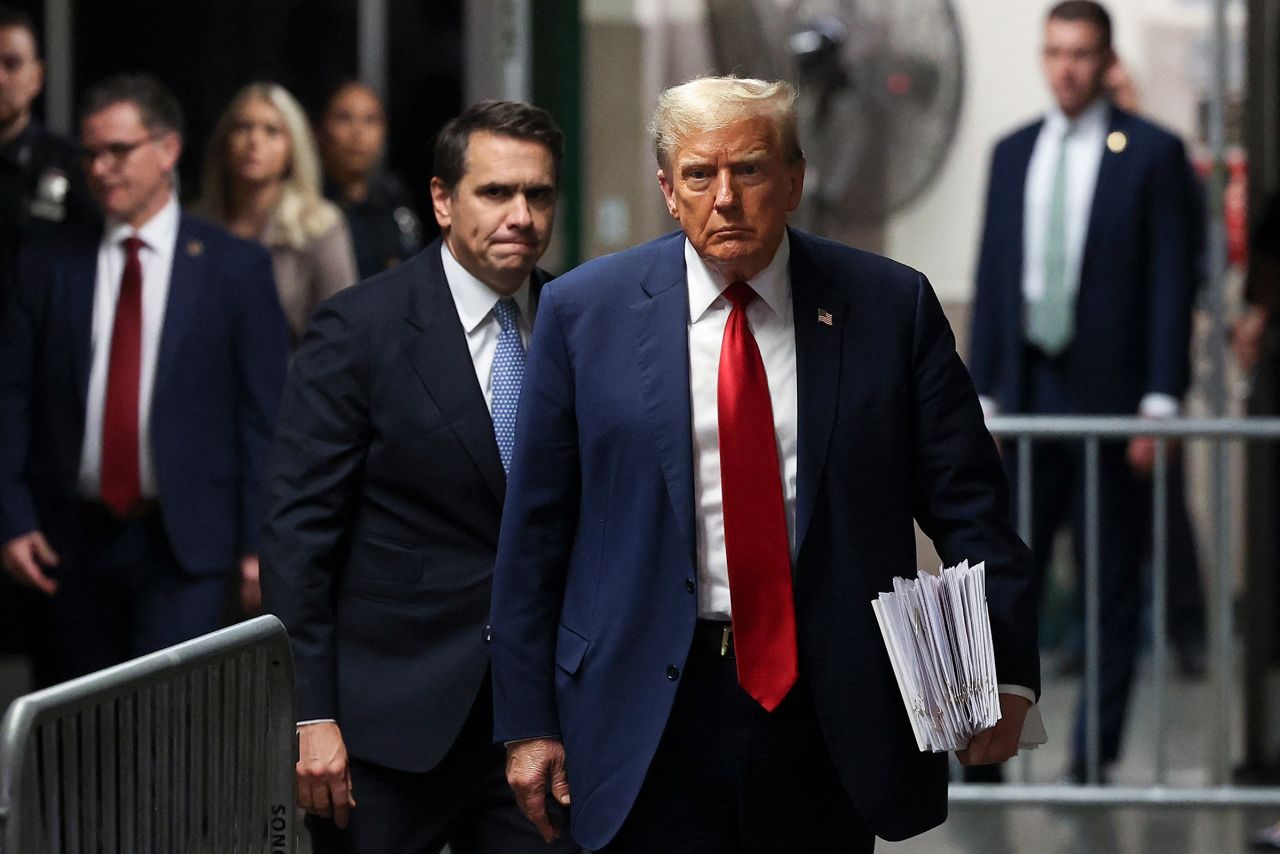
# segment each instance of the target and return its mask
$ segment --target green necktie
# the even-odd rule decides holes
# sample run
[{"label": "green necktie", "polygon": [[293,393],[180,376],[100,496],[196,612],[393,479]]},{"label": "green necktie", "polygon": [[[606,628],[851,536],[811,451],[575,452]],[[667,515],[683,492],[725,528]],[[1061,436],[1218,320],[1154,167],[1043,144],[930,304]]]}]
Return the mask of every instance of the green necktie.
[{"label": "green necktie", "polygon": [[1072,338],[1074,329],[1074,294],[1068,285],[1067,274],[1068,267],[1066,254],[1067,228],[1068,140],[1072,131],[1069,126],[1061,137],[1057,162],[1049,202],[1043,258],[1043,291],[1038,301],[1029,302],[1027,334],[1028,341],[1050,356],[1059,355]]}]

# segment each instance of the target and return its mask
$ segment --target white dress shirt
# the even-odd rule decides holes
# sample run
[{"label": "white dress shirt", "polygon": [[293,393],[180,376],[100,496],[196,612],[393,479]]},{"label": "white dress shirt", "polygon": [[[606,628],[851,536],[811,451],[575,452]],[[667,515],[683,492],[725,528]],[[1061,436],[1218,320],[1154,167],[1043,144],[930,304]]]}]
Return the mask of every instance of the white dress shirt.
[{"label": "white dress shirt", "polygon": [[[688,330],[696,524],[699,617],[706,619],[730,619],[731,608],[724,534],[718,434],[718,373],[720,352],[731,304],[721,294],[730,285],[704,263],[686,239],[685,258],[690,313]],[[785,234],[771,265],[747,282],[758,295],[746,308],[747,321],[761,354],[768,382],[777,446],[790,551],[794,563],[797,459],[797,427],[796,354],[789,267],[789,240]]]},{"label": "white dress shirt", "polygon": [[1107,100],[1098,99],[1073,120],[1069,119],[1055,106],[1046,116],[1036,141],[1028,167],[1024,199],[1023,299],[1029,303],[1038,301],[1044,290],[1044,255],[1047,239],[1050,200],[1062,145],[1067,146],[1066,209],[1066,286],[1073,294],[1079,287],[1081,265],[1097,180],[1105,144],[1109,111]]},{"label": "white dress shirt", "polygon": [[[706,265],[686,239],[684,250],[690,314],[688,329],[693,450],[695,519],[699,618],[721,620],[732,618],[723,523],[723,510],[718,435],[718,369],[721,345],[731,305],[721,294],[731,284]],[[747,282],[758,295],[746,308],[748,322],[764,363],[773,415],[791,558],[794,565],[798,434],[798,404],[796,374],[796,351],[789,260],[789,237],[785,234],[773,261],[759,274]],[[1000,684],[998,691],[1016,694],[1034,702],[1034,694],[1024,686]]]},{"label": "white dress shirt", "polygon": [[[1044,291],[1044,255],[1047,238],[1050,200],[1061,147],[1067,145],[1066,214],[1066,285],[1073,294],[1078,291],[1093,202],[1107,137],[1110,104],[1105,98],[1098,98],[1072,121],[1055,105],[1048,111],[1036,140],[1028,167],[1024,192],[1022,291],[1024,303],[1038,302]],[[1173,396],[1151,391],[1140,400],[1139,413],[1147,417],[1170,417],[1178,414],[1180,404]],[[995,399],[985,396],[979,399],[987,418],[1000,413]],[[1024,319],[1030,318],[1030,312],[1024,312]]]},{"label": "white dress shirt", "polygon": [[139,384],[139,476],[142,497],[155,498],[157,490],[150,440],[150,415],[159,349],[174,257],[180,214],[176,196],[172,196],[164,207],[139,229],[125,223],[107,221],[98,250],[91,332],[91,359],[85,425],[77,490],[82,497],[96,499],[101,496],[101,461],[104,413],[111,344],[116,308],[126,257],[123,240],[136,235],[142,242],[139,252],[142,274],[142,319],[141,370]]},{"label": "white dress shirt", "polygon": [[[477,379],[488,407],[492,413],[491,374],[501,327],[492,311],[502,296],[469,272],[454,258],[446,243],[442,242],[441,255],[446,279],[466,337]],[[512,296],[519,309],[519,325],[522,341],[527,351],[532,328],[534,307],[532,303],[530,282],[528,278]]]}]

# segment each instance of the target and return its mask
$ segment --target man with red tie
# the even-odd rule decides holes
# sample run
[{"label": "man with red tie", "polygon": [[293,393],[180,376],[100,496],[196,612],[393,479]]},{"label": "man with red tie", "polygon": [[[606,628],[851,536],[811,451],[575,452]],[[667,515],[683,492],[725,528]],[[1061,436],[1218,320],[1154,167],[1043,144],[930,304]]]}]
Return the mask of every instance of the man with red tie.
[{"label": "man with red tie", "polygon": [[51,595],[65,676],[89,672],[218,628],[236,571],[256,575],[256,539],[263,512],[261,471],[284,379],[287,340],[266,250],[181,214],[172,179],[182,145],[182,112],[166,87],[149,76],[119,76],[90,89],[82,113],[83,160],[90,187],[106,219],[100,234],[69,234],[29,250],[22,263],[21,298],[0,339],[0,529],[4,568],[14,577]]},{"label": "man with red tie", "polygon": [[946,757],[918,752],[870,606],[873,597],[915,568],[914,518],[948,562],[985,561],[1003,719],[960,754],[968,764],[1002,761],[1016,752],[1023,719],[1038,693],[1039,673],[1029,557],[1009,524],[1007,490],[997,454],[938,301],[920,272],[786,226],[801,197],[805,167],[796,133],[795,90],[785,83],[706,77],[663,92],[654,122],[659,184],[681,231],[581,267],[546,286],[528,358],[495,576],[492,627],[496,739],[508,745],[508,779],[525,813],[549,838],[559,831],[547,820],[547,797],[571,805],[572,835],[587,848],[612,852],[869,851],[876,835],[895,840],[925,831],[946,817]]}]

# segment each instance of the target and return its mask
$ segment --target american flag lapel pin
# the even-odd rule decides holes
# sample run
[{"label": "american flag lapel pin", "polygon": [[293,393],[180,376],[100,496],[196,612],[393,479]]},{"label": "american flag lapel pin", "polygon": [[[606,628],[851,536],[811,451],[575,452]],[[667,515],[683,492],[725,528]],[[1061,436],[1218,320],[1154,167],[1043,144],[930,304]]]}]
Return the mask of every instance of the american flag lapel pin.
[{"label": "american flag lapel pin", "polygon": [[818,322],[829,327],[833,327],[833,317],[832,313],[821,308],[818,308]]}]

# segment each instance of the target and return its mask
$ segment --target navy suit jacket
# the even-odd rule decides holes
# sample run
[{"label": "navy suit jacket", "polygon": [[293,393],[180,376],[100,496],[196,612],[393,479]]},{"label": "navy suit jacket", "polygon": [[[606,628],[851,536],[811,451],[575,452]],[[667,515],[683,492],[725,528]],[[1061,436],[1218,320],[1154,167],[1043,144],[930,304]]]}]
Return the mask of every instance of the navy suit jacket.
[{"label": "navy suit jacket", "polygon": [[[184,215],[180,220],[160,343],[149,428],[159,502],[168,539],[183,570],[194,575],[233,572],[241,555],[256,553],[264,502],[261,476],[286,370],[287,337],[267,251],[258,245],[235,238],[219,228]],[[99,233],[63,236],[49,245],[34,248],[24,257],[21,307],[8,322],[0,347],[0,537],[4,540],[41,529],[64,559],[75,559],[79,537],[73,508],[80,465],[91,360],[91,332]]]},{"label": "navy suit jacket", "polygon": [[[1166,130],[1112,107],[1108,133],[1123,133],[1126,143],[1121,151],[1103,151],[1084,249],[1075,308],[1076,335],[1062,357],[1077,413],[1134,414],[1144,393],[1157,392],[1180,398],[1188,385],[1191,311],[1196,281],[1196,195],[1181,142]],[[994,398],[1004,412],[1027,412],[1023,295],[1024,199],[1027,170],[1042,121],[1037,121],[999,141],[992,159],[983,235],[976,277],[969,365],[978,393]]]},{"label": "navy suit jacket", "polygon": [[[495,578],[493,616],[496,738],[501,741],[560,735],[567,751],[574,839],[594,850],[611,839],[630,810],[667,722],[678,684],[669,668],[683,669],[698,613],[684,236],[678,232],[625,252],[593,261],[558,279],[544,291],[528,364]],[[1028,555],[1009,524],[1007,491],[998,457],[939,303],[923,275],[889,260],[792,230],[790,264],[795,320],[799,420],[795,594],[801,677],[810,690],[836,768],[859,813],[878,835],[895,840],[923,831],[945,819],[946,757],[918,752],[869,602],[897,575],[912,576],[916,561],[913,517],[949,562],[986,560],[999,679],[1039,689],[1035,614]]]},{"label": "navy suit jacket", "polygon": [[[327,300],[318,309],[293,360],[275,439],[269,480],[270,508],[261,554],[264,603],[288,628],[294,648],[298,720],[337,719],[350,755],[394,769],[421,773],[435,767],[452,746],[481,690],[489,690],[488,620],[493,567],[506,484],[491,420],[441,262],[439,238],[415,257]],[[534,291],[547,276],[535,272]]]}]

